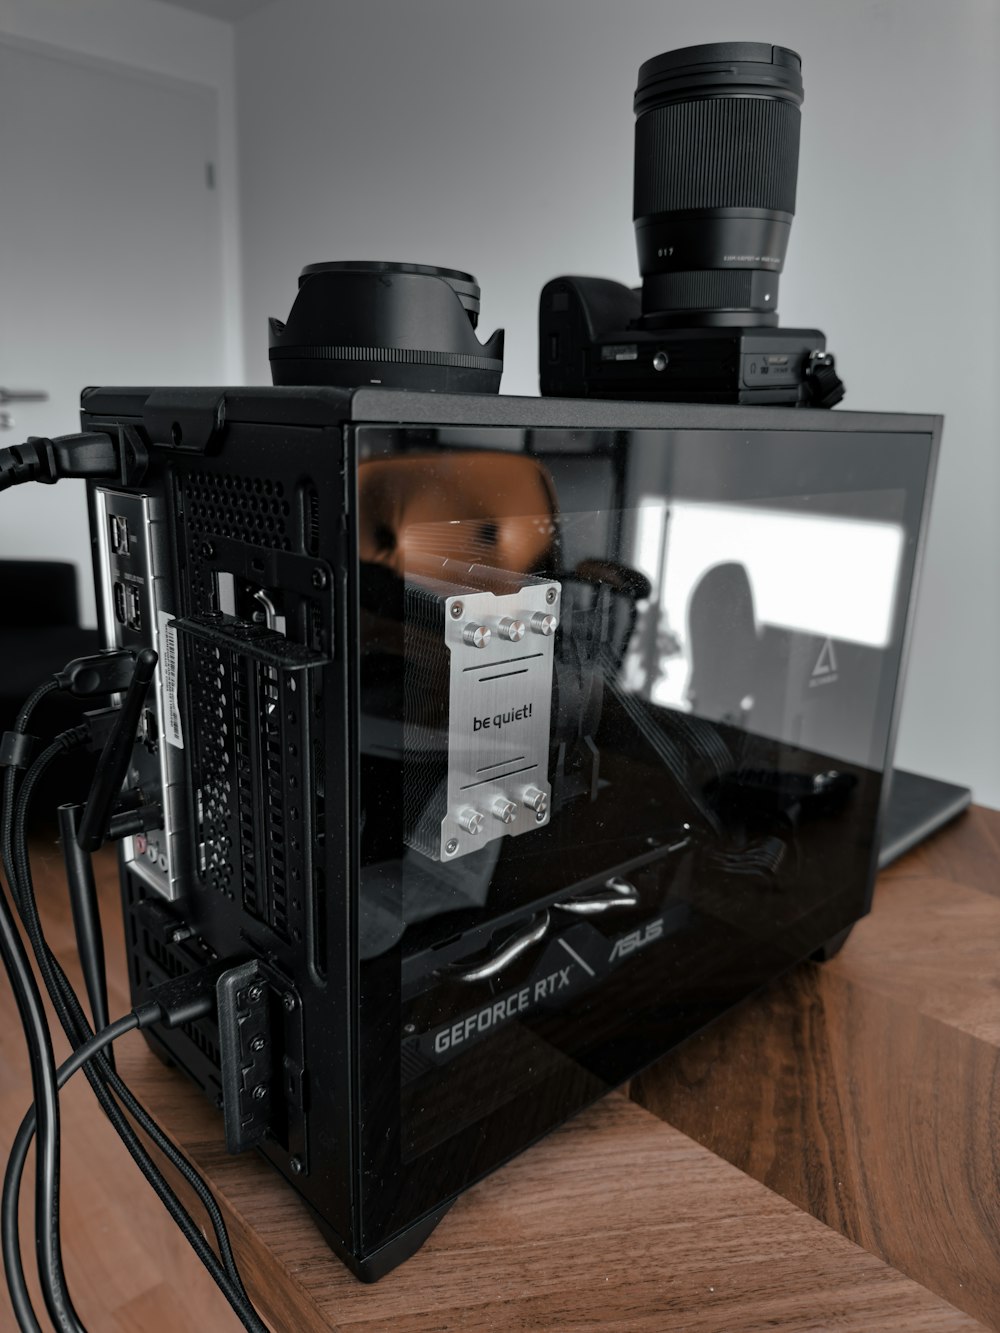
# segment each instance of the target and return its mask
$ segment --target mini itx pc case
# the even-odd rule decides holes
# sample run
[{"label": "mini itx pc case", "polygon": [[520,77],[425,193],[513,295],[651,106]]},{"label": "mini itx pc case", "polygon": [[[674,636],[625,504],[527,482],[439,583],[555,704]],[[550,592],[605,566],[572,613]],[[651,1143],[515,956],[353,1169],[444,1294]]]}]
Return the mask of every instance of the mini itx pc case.
[{"label": "mini itx pc case", "polygon": [[151,456],[142,484],[89,486],[100,616],[107,645],[155,647],[160,659],[128,780],[164,809],[162,826],[122,844],[121,878],[132,995],[217,958],[233,960],[215,1018],[149,1037],[221,1109],[219,1131],[233,1151],[255,1145],[307,1202],[334,1249],[361,1278],[374,1279],[414,1252],[458,1193],[794,963],[831,948],[869,907],[878,851],[878,829],[940,422],[933,418],[779,409],[536,400],[365,389],[87,390],[83,426],[140,438]]}]

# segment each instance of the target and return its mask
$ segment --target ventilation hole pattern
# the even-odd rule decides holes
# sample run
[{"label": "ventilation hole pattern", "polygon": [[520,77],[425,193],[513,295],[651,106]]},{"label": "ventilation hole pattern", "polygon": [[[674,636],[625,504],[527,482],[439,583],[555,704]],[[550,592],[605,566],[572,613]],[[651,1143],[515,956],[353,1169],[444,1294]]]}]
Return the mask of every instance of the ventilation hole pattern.
[{"label": "ventilation hole pattern", "polygon": [[265,478],[196,471],[186,475],[183,482],[184,509],[192,533],[213,535],[247,542],[254,545],[286,551],[292,549],[288,534],[289,505],[281,482]]},{"label": "ventilation hole pattern", "polygon": [[284,777],[282,760],[283,742],[283,729],[281,723],[281,704],[276,672],[268,670],[261,674],[260,685],[262,697],[260,715],[263,720],[263,750],[268,821],[268,838],[270,858],[270,885],[268,918],[272,927],[287,937],[288,925],[287,877],[285,835]]},{"label": "ventilation hole pattern", "polygon": [[[231,898],[234,870],[231,859],[232,837],[230,825],[232,792],[230,747],[233,743],[227,718],[229,672],[220,650],[196,641],[192,646],[191,698],[200,777],[200,821],[199,840],[204,849],[203,878],[207,885]],[[249,871],[244,863],[244,880]],[[252,874],[252,854],[249,868]]]},{"label": "ventilation hole pattern", "polygon": [[189,1039],[216,1068],[221,1068],[221,1057],[218,1045],[202,1031],[201,1027],[190,1022],[180,1025],[181,1030]]},{"label": "ventilation hole pattern", "polygon": [[[186,969],[178,958],[159,940],[144,929],[143,934],[143,946],[145,954],[157,964],[169,979],[175,979],[184,973]],[[153,984],[157,984],[154,978]]]}]

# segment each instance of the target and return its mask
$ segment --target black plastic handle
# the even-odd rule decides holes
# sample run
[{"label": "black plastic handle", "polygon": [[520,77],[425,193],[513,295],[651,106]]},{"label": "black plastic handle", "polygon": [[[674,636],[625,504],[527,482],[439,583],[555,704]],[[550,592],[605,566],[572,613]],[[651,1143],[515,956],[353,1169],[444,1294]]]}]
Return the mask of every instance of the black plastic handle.
[{"label": "black plastic handle", "polygon": [[116,721],[102,752],[77,834],[77,842],[82,851],[91,852],[99,849],[107,837],[113,806],[125,780],[146,696],[158,659],[156,652],[149,647],[139,651],[130,683]]}]

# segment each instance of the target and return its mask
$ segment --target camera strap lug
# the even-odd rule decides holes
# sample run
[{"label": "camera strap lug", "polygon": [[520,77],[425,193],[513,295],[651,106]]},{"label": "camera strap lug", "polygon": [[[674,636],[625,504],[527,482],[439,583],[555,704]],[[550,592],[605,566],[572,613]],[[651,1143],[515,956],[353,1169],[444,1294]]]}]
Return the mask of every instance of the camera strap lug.
[{"label": "camera strap lug", "polygon": [[844,398],[846,390],[844,383],[836,373],[835,359],[832,353],[816,350],[807,357],[804,375],[809,405],[822,408],[832,408]]}]

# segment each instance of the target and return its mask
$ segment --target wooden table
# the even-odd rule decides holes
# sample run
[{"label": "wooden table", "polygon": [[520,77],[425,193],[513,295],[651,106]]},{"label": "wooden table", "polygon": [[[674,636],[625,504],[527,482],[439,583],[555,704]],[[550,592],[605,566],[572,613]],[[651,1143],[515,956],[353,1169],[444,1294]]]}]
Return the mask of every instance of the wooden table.
[{"label": "wooden table", "polygon": [[[622,1094],[610,1096],[462,1197],[415,1258],[372,1288],[358,1284],[332,1256],[295,1196],[261,1159],[225,1156],[218,1117],[185,1081],[158,1064],[138,1037],[120,1044],[119,1066],[131,1085],[211,1181],[227,1216],[248,1287],[275,1330],[636,1330],[747,1333],[757,1329],[940,1332],[1000,1326],[1000,1144],[995,1103],[1000,1096],[1000,993],[996,963],[1000,932],[1000,813],[975,811],[881,878],[873,914],[858,926],[840,957],[824,967],[806,965],[663,1060]],[[117,1145],[84,1086],[67,1089],[66,1242],[70,1286],[91,1332],[148,1333],[237,1329],[237,1322]],[[8,1143],[28,1085],[8,995],[0,1035],[0,1134]],[[71,939],[52,848],[39,855],[39,886],[57,953],[69,954]],[[101,875],[113,974],[113,1010],[126,1008],[112,868],[105,860]]]},{"label": "wooden table", "polygon": [[978,807],[880,876],[871,915],[857,925],[841,954],[823,967],[805,965],[677,1050],[632,1084],[632,1094],[642,1105],[862,1247],[990,1326],[1000,1326],[1000,814]]}]

